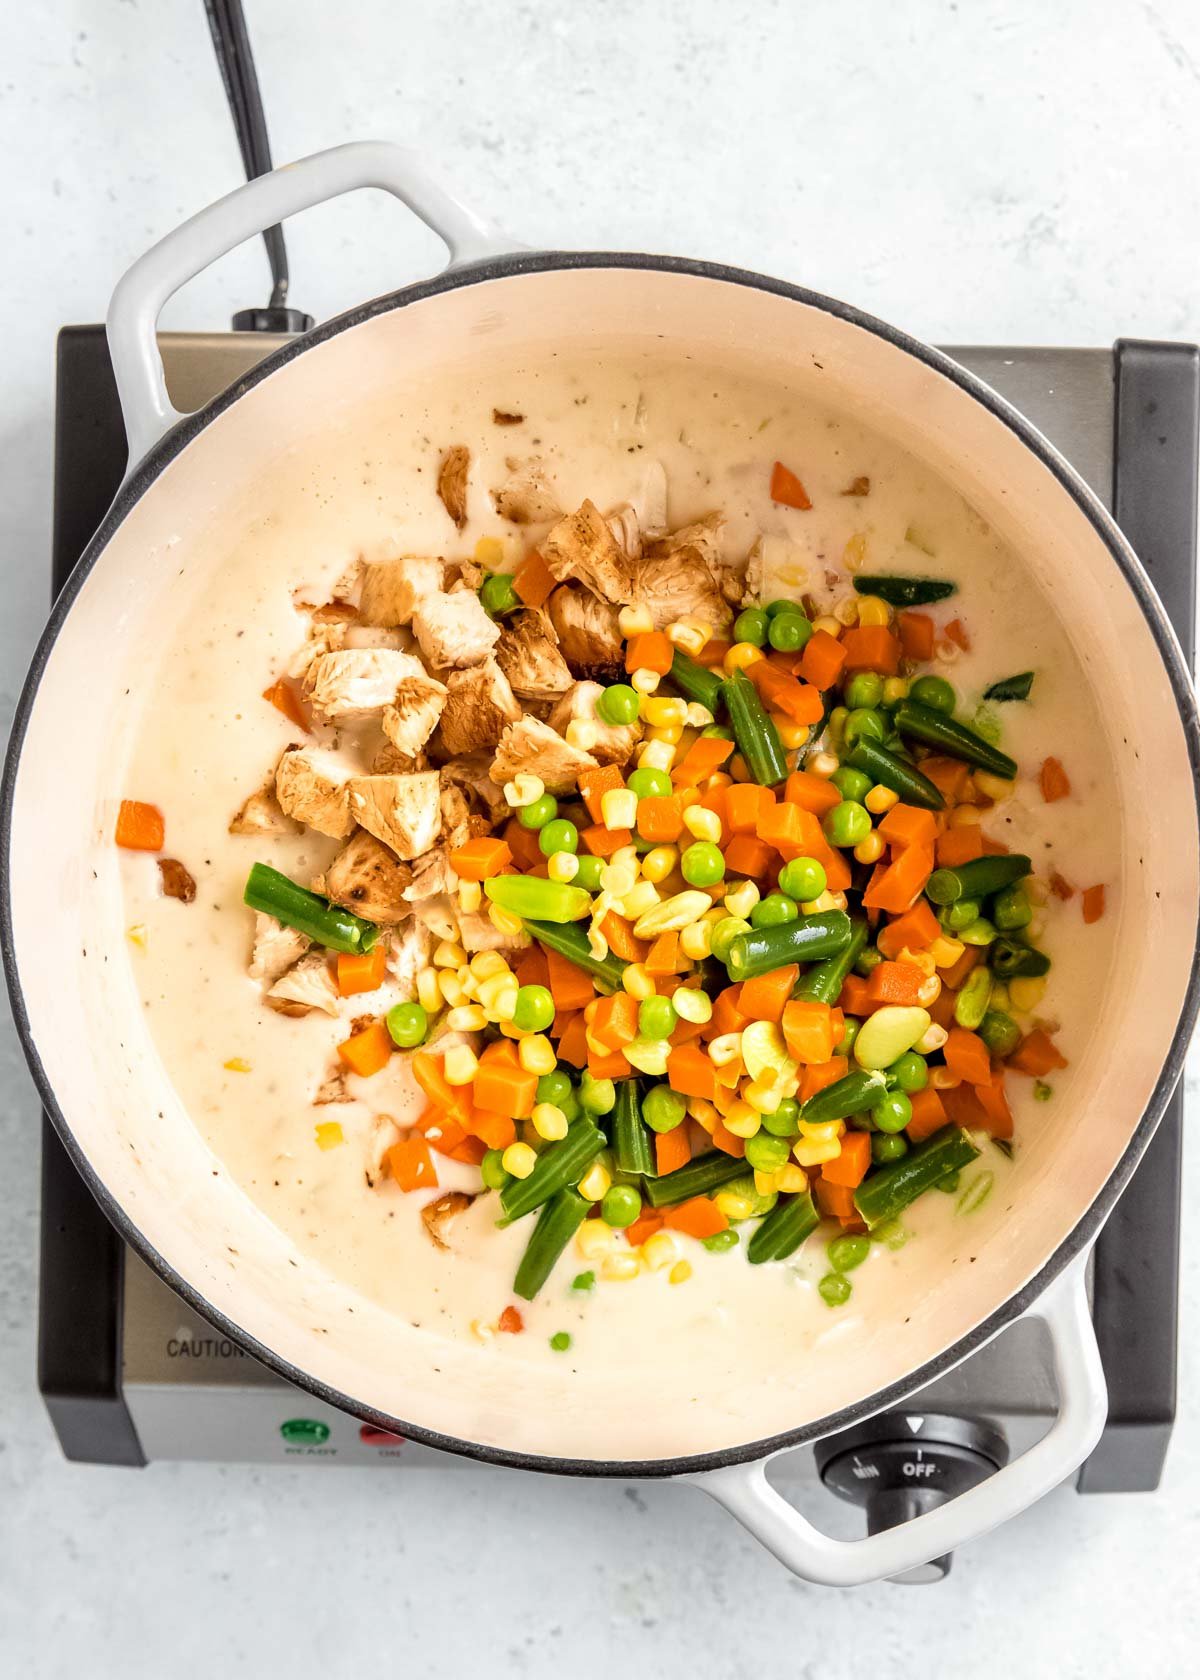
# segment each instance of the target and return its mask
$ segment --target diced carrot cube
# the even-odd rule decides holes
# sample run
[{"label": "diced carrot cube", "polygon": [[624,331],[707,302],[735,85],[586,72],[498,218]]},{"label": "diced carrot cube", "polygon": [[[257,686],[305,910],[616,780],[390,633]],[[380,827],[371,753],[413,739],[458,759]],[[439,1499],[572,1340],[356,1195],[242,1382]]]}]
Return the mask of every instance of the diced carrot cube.
[{"label": "diced carrot cube", "polygon": [[812,503],[802,482],[790,469],[777,460],[773,466],[770,481],[769,495],[773,501],[800,511],[807,511],[811,509]]},{"label": "diced carrot cube", "polygon": [[941,936],[942,929],[928,903],[922,898],[911,910],[888,923],[880,932],[876,942],[885,957],[895,957],[905,948],[915,951],[924,951]]},{"label": "diced carrot cube", "polygon": [[854,1189],[860,1184],[865,1176],[871,1160],[871,1145],[870,1134],[864,1131],[847,1131],[843,1137],[840,1155],[822,1165],[821,1180],[826,1183]]},{"label": "diced carrot cube", "polygon": [[1067,774],[1060,761],[1053,757],[1048,757],[1042,764],[1039,774],[1039,778],[1043,799],[1047,803],[1055,802],[1069,795],[1071,791],[1071,785]]},{"label": "diced carrot cube", "polygon": [[797,964],[790,964],[742,982],[739,1010],[752,1020],[779,1022],[793,987],[798,979],[799,969]]},{"label": "diced carrot cube", "polygon": [[843,1056],[833,1056],[828,1062],[809,1064],[802,1069],[800,1094],[801,1102],[807,1102],[820,1091],[835,1083],[846,1076],[849,1066],[847,1058]]},{"label": "diced carrot cube", "polygon": [[406,1191],[438,1186],[437,1174],[431,1159],[427,1142],[421,1134],[415,1133],[399,1141],[388,1149],[386,1156],[391,1176],[401,1190]]},{"label": "diced carrot cube", "polygon": [[537,609],[543,605],[556,586],[557,581],[539,552],[534,549],[524,560],[513,576],[512,582],[514,591],[526,607]]},{"label": "diced carrot cube", "polygon": [[623,788],[625,784],[620,769],[612,764],[585,769],[579,773],[578,788],[594,824],[602,824],[603,819],[602,806],[603,795],[607,792]]},{"label": "diced carrot cube", "polygon": [[667,1058],[668,1080],[671,1088],[685,1095],[712,1101],[715,1091],[715,1069],[707,1054],[697,1046],[689,1044],[673,1048]]},{"label": "diced carrot cube", "polygon": [[1009,1059],[1007,1065],[1033,1077],[1041,1077],[1048,1073],[1065,1068],[1069,1064],[1051,1038],[1043,1029],[1036,1029],[1027,1035]]},{"label": "diced carrot cube", "polygon": [[114,838],[117,846],[126,849],[160,851],[164,843],[165,829],[163,815],[157,807],[143,802],[122,800],[119,807]]},{"label": "diced carrot cube", "polygon": [[984,1041],[974,1032],[955,1025],[950,1031],[944,1050],[946,1064],[950,1071],[969,1084],[991,1083],[991,1065],[990,1056]]},{"label": "diced carrot cube", "polygon": [[954,867],[982,856],[984,849],[982,832],[978,823],[967,826],[948,828],[938,836],[936,843],[936,859],[939,867]]},{"label": "diced carrot cube", "polygon": [[726,868],[730,873],[750,877],[764,877],[771,868],[775,855],[774,850],[755,835],[739,834],[733,837],[725,849]]},{"label": "diced carrot cube", "polygon": [[625,659],[626,672],[632,673],[639,669],[646,669],[665,676],[671,669],[674,651],[668,638],[663,632],[651,631],[633,636],[627,643]]},{"label": "diced carrot cube", "polygon": [[1101,884],[1084,890],[1082,897],[1082,916],[1085,924],[1094,924],[1105,914],[1106,900],[1106,888]]},{"label": "diced carrot cube", "polygon": [[589,853],[600,858],[610,858],[621,848],[633,843],[633,832],[626,828],[610,830],[602,824],[595,824],[580,830],[580,838]]},{"label": "diced carrot cube", "polygon": [[914,1006],[919,1005],[919,994],[925,981],[925,975],[912,963],[885,960],[874,967],[868,979],[868,996],[875,1006],[891,1005]]},{"label": "diced carrot cube", "polygon": [[866,670],[893,677],[898,673],[901,654],[900,640],[885,626],[870,626],[849,629],[843,634],[842,643],[845,656],[844,667],[847,672]]},{"label": "diced carrot cube", "polygon": [[915,845],[932,848],[937,838],[937,824],[933,813],[926,809],[899,803],[889,810],[878,825],[878,832],[890,845],[901,848]]},{"label": "diced carrot cube", "polygon": [[582,1068],[588,1064],[588,1050],[586,1038],[586,1025],[582,1012],[578,1012],[573,1015],[558,1041],[557,1050],[558,1059],[577,1068]]},{"label": "diced carrot cube", "polygon": [[917,1143],[940,1129],[947,1123],[948,1117],[938,1091],[930,1085],[911,1095],[912,1116],[906,1129],[910,1142]]},{"label": "diced carrot cube", "polygon": [[846,651],[841,641],[823,630],[817,630],[810,638],[804,649],[800,665],[800,676],[819,690],[828,689],[837,681],[846,662]]},{"label": "diced carrot cube", "polygon": [[394,1046],[386,1025],[380,1019],[337,1045],[338,1055],[348,1069],[361,1077],[370,1077],[381,1071],[390,1059]]},{"label": "diced carrot cube", "polygon": [[864,895],[863,904],[868,909],[875,909],[893,913],[903,913],[911,907],[933,872],[933,850],[920,845],[909,845],[895,857],[878,880],[873,877]]},{"label": "diced carrot cube", "polygon": [[742,988],[740,984],[724,988],[715,998],[712,1016],[705,1028],[704,1037],[711,1038],[734,1032],[741,1032],[751,1019],[740,1007]]},{"label": "diced carrot cube", "polygon": [[456,873],[464,880],[478,882],[491,878],[509,868],[513,861],[513,855],[507,843],[502,839],[492,836],[475,836],[450,853],[450,862]]},{"label": "diced carrot cube", "polygon": [[655,1134],[656,1169],[660,1177],[687,1164],[692,1157],[687,1124],[681,1123],[668,1132]]},{"label": "diced carrot cube", "polygon": [[935,629],[933,620],[927,615],[911,611],[904,611],[897,615],[897,627],[904,657],[916,662],[925,662],[932,659],[934,651]]},{"label": "diced carrot cube", "polygon": [[807,1066],[825,1063],[832,1059],[835,1039],[833,1011],[828,1004],[803,1000],[792,1000],[785,1003],[782,1014],[782,1027],[788,1051],[795,1061]]},{"label": "diced carrot cube", "polygon": [[667,1209],[665,1213],[665,1223],[668,1228],[678,1230],[699,1239],[714,1235],[727,1228],[729,1221],[708,1196],[697,1196]]},{"label": "diced carrot cube", "polygon": [[637,807],[636,823],[638,834],[643,840],[657,844],[672,843],[678,839],[683,830],[683,806],[679,795],[660,796],[653,795],[640,798]]},{"label": "diced carrot cube", "polygon": [[731,784],[725,791],[725,809],[724,826],[730,834],[755,834],[760,816],[775,805],[775,793],[754,783]]},{"label": "diced carrot cube", "polygon": [[808,771],[796,771],[789,775],[785,787],[785,798],[790,802],[820,817],[842,801],[840,792],[828,778],[818,776]]}]

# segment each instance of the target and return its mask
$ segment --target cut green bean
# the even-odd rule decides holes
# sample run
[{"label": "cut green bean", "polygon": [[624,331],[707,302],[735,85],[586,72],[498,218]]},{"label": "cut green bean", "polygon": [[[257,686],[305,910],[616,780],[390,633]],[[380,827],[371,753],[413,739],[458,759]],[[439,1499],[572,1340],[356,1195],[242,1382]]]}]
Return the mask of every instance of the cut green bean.
[{"label": "cut green bean", "polygon": [[887,1082],[884,1072],[876,1070],[856,1070],[818,1092],[804,1105],[801,1114],[801,1122],[819,1124],[843,1119],[871,1108],[887,1093]]},{"label": "cut green bean", "polygon": [[717,1189],[745,1173],[745,1161],[713,1149],[663,1177],[646,1179],[644,1187],[645,1200],[654,1208],[670,1206]]},{"label": "cut green bean", "polygon": [[864,920],[856,919],[852,921],[850,940],[841,951],[816,964],[801,975],[792,991],[792,997],[799,1000],[835,1004],[846,978],[869,940],[869,928]]},{"label": "cut green bean", "polygon": [[905,803],[930,810],[942,810],[945,800],[939,789],[918,770],[875,742],[859,737],[849,756],[850,765],[868,774],[873,781],[897,793]]},{"label": "cut green bean", "polygon": [[837,955],[849,946],[853,938],[853,924],[844,910],[820,911],[780,925],[752,929],[748,932],[736,935],[730,943],[726,963],[730,980],[739,982],[794,963],[817,961]]},{"label": "cut green bean", "polygon": [[956,592],[957,586],[953,581],[920,577],[883,574],[859,575],[854,578],[854,588],[858,594],[876,597],[895,607],[904,608],[930,604],[947,598]]},{"label": "cut green bean", "polygon": [[953,904],[962,899],[979,899],[1002,890],[1032,873],[1032,860],[1024,854],[988,854],[953,867],[940,868],[934,871],[926,885],[925,892],[932,902],[941,906]]},{"label": "cut green bean", "polygon": [[676,649],[673,655],[669,678],[689,700],[699,703],[715,714],[720,704],[723,679],[711,670],[703,666],[680,650]]},{"label": "cut green bean", "polygon": [[367,953],[373,949],[379,937],[378,927],[300,886],[269,865],[255,862],[250,871],[242,898],[247,905],[306,935],[318,944],[347,955]]},{"label": "cut green bean", "polygon": [[1027,671],[992,683],[984,692],[984,700],[989,701],[1022,701],[1028,698],[1034,679],[1034,671]]},{"label": "cut green bean", "polygon": [[1015,778],[1019,770],[1015,760],[987,742],[973,730],[944,713],[905,698],[893,713],[894,726],[900,735],[910,737],[937,749],[943,754],[968,762],[1007,780]]},{"label": "cut green bean", "polygon": [[496,1223],[506,1226],[540,1207],[559,1191],[577,1183],[606,1144],[605,1135],[592,1122],[580,1120],[571,1126],[566,1137],[545,1149],[538,1157],[535,1167],[527,1178],[511,1180],[499,1194],[504,1217]]},{"label": "cut green bean", "polygon": [[753,1264],[785,1259],[795,1252],[820,1222],[820,1216],[807,1190],[777,1202],[775,1207],[761,1222],[750,1239],[747,1249],[747,1259]]},{"label": "cut green bean", "polygon": [[589,915],[592,901],[589,893],[580,887],[535,876],[510,873],[489,878],[483,884],[487,898],[500,908],[518,916],[556,924],[573,923]]},{"label": "cut green bean", "polygon": [[526,926],[535,939],[546,948],[569,960],[592,976],[601,990],[610,994],[621,989],[626,962],[610,954],[602,959],[593,957],[586,932],[577,924],[547,923],[526,918]]},{"label": "cut green bean", "polygon": [[616,1104],[612,1111],[612,1137],[616,1165],[622,1172],[653,1177],[656,1173],[656,1155],[651,1131],[642,1117],[639,1087],[637,1079],[625,1079],[616,1084]]},{"label": "cut green bean", "polygon": [[514,1282],[514,1293],[531,1302],[546,1282],[558,1260],[587,1216],[590,1204],[570,1188],[563,1188],[543,1205],[517,1270]]},{"label": "cut green bean", "polygon": [[954,1124],[939,1130],[898,1160],[871,1172],[854,1193],[855,1207],[871,1230],[895,1217],[926,1191],[977,1158],[980,1152],[967,1133]]},{"label": "cut green bean", "polygon": [[741,671],[737,671],[721,685],[721,692],[737,746],[754,780],[761,785],[772,786],[784,780],[788,773],[786,756],[776,726],[766,714],[754,685]]}]

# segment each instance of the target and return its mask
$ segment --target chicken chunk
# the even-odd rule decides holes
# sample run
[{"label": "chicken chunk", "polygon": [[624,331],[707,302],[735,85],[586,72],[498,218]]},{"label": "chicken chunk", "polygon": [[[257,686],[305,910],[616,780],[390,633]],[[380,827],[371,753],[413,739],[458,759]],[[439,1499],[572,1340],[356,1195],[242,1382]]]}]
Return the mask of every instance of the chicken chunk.
[{"label": "chicken chunk", "polygon": [[621,547],[594,503],[586,499],[578,510],[559,521],[542,541],[541,551],[547,567],[557,580],[576,579],[602,599],[617,604],[629,604],[635,597],[635,565]]},{"label": "chicken chunk", "polygon": [[474,591],[459,590],[449,593],[438,592],[423,597],[413,615],[413,629],[426,662],[439,669],[461,669],[477,664],[491,653],[500,635],[500,628],[486,613]]},{"label": "chicken chunk", "polygon": [[611,511],[605,518],[608,526],[618,544],[631,561],[636,561],[641,558],[643,547],[642,534],[637,512],[630,503],[622,503]]},{"label": "chicken chunk", "polygon": [[450,672],[447,681],[447,698],[441,716],[437,742],[440,752],[452,758],[496,745],[505,726],[518,720],[522,713],[508,680],[494,657],[488,656],[480,663],[466,670]]},{"label": "chicken chunk", "polygon": [[444,566],[442,559],[437,557],[407,556],[363,563],[359,616],[364,625],[391,628],[408,625],[421,598],[442,589]]},{"label": "chicken chunk", "polygon": [[352,649],[323,654],[311,663],[305,679],[304,693],[316,712],[329,722],[352,722],[370,717],[394,703],[401,682],[410,677],[424,677],[426,673],[420,661],[410,654],[390,649]]},{"label": "chicken chunk", "polygon": [[325,952],[313,952],[306,955],[271,985],[266,993],[266,1001],[272,1006],[287,1005],[278,1011],[287,1014],[304,1013],[316,1008],[333,1017],[337,1017],[340,999]]},{"label": "chicken chunk", "polygon": [[726,627],[731,612],[722,587],[724,567],[717,540],[721,519],[717,514],[648,544],[638,571],[637,594],[653,615],[655,627],[659,629],[680,618],[694,618],[717,630]]},{"label": "chicken chunk", "polygon": [[491,751],[477,751],[472,753],[455,756],[451,762],[443,766],[440,773],[443,791],[452,786],[461,789],[473,814],[478,813],[487,819],[489,828],[510,814],[503,792],[490,778]]},{"label": "chicken chunk", "polygon": [[265,786],[247,799],[229,824],[228,832],[232,834],[274,837],[301,832],[301,825],[284,813],[276,797],[273,777]]},{"label": "chicken chunk", "polygon": [[447,689],[443,684],[427,676],[404,678],[397,689],[394,705],[385,708],[380,720],[383,733],[398,752],[412,757],[421,751],[437,724],[447,699]]},{"label": "chicken chunk", "polygon": [[355,820],[403,860],[411,860],[430,848],[440,833],[439,777],[435,771],[415,774],[353,777],[348,784],[349,807]]},{"label": "chicken chunk", "polygon": [[565,737],[569,723],[578,720],[590,722],[596,730],[596,741],[588,750],[600,765],[611,764],[623,767],[630,759],[642,732],[636,725],[608,725],[596,718],[595,703],[603,692],[603,685],[585,680],[575,684],[556,704],[547,721],[552,729]]},{"label": "chicken chunk", "polygon": [[348,806],[347,789],[350,772],[333,754],[314,747],[294,747],[284,751],[276,771],[275,790],[280,807],[287,816],[333,838],[347,838],[356,824]]},{"label": "chicken chunk", "polygon": [[[450,841],[437,845],[413,861],[412,882],[405,890],[404,897],[414,905],[424,899],[454,891],[458,885],[459,878],[449,861]],[[445,830],[445,808],[443,804],[443,829]]]},{"label": "chicken chunk", "polygon": [[404,895],[414,875],[408,864],[398,860],[394,852],[371,834],[361,829],[354,834],[321,876],[312,882],[312,890],[370,921],[383,925],[395,925],[410,913],[411,907]]},{"label": "chicken chunk", "polygon": [[505,624],[496,648],[496,658],[515,696],[528,700],[552,700],[569,689],[573,681],[571,672],[558,648],[558,638],[548,617],[541,611],[524,610],[517,613]]},{"label": "chicken chunk", "polygon": [[544,463],[537,459],[523,460],[510,456],[505,462],[510,476],[504,483],[489,492],[498,515],[514,524],[526,525],[547,523],[561,518],[562,510],[546,478]]},{"label": "chicken chunk", "polygon": [[617,609],[578,585],[564,584],[554,590],[547,603],[548,616],[559,639],[560,650],[576,677],[614,679],[623,668],[624,646],[619,626]]},{"label": "chicken chunk", "polygon": [[293,928],[285,926],[269,915],[256,913],[252,952],[248,971],[251,978],[271,984],[302,958],[312,944],[309,937]]},{"label": "chicken chunk", "polygon": [[463,446],[455,446],[447,451],[440,464],[437,482],[437,494],[456,529],[461,532],[467,521],[467,492],[470,463],[470,450]]},{"label": "chicken chunk", "polygon": [[400,988],[406,1000],[416,999],[416,980],[418,973],[430,964],[433,942],[429,931],[418,919],[410,918],[403,926],[393,940],[387,957],[387,974]]},{"label": "chicken chunk", "polygon": [[508,726],[501,737],[490,771],[491,780],[501,785],[523,771],[538,776],[550,792],[573,790],[581,771],[597,767],[597,761],[588,753],[571,746],[548,725],[535,718],[526,716]]},{"label": "chicken chunk", "polygon": [[523,929],[515,933],[504,933],[497,929],[487,915],[483,913],[460,911],[458,917],[459,940],[464,951],[469,955],[488,950],[511,952],[527,948],[531,942],[531,936]]}]

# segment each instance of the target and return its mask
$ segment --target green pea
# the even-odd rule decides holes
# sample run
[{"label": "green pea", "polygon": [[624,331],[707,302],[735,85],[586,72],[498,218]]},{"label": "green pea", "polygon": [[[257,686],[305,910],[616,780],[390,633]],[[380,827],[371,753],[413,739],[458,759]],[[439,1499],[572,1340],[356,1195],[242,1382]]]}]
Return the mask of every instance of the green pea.
[{"label": "green pea", "polygon": [[872,1137],[871,1148],[872,1158],[875,1163],[883,1165],[899,1159],[908,1152],[909,1146],[907,1138],[902,1134],[877,1133]]},{"label": "green pea", "polygon": [[579,866],[573,882],[591,893],[600,889],[600,878],[605,865],[603,858],[590,855],[579,856]]},{"label": "green pea", "polygon": [[556,1069],[539,1077],[536,1087],[536,1103],[549,1103],[561,1108],[572,1093],[572,1080],[564,1069]]},{"label": "green pea", "polygon": [[924,675],[917,678],[912,684],[910,690],[910,699],[924,706],[948,714],[953,713],[956,703],[956,694],[952,685],[944,678],[933,675]]},{"label": "green pea", "polygon": [[650,797],[669,797],[673,791],[673,785],[670,777],[666,772],[650,767],[636,769],[627,779],[627,785],[639,799]]},{"label": "green pea", "polygon": [[674,1129],[684,1120],[686,1113],[686,1098],[666,1084],[657,1084],[648,1091],[642,1101],[642,1116],[646,1124],[655,1132],[665,1133]]},{"label": "green pea", "polygon": [[828,1242],[826,1251],[830,1265],[835,1272],[843,1273],[851,1271],[861,1265],[868,1257],[870,1250],[870,1239],[865,1234],[842,1234]]},{"label": "green pea", "polygon": [[928,1082],[928,1069],[926,1061],[918,1052],[911,1050],[906,1052],[886,1070],[890,1082],[894,1082],[896,1088],[906,1094],[912,1094],[925,1088]]},{"label": "green pea", "polygon": [[849,711],[844,732],[844,742],[848,747],[860,740],[865,739],[881,743],[888,731],[883,715],[879,711],[869,708],[857,708]]},{"label": "green pea", "polygon": [[494,619],[501,617],[521,607],[522,603],[515,591],[511,575],[495,572],[485,579],[479,591],[479,600],[485,611]]},{"label": "green pea", "polygon": [[841,794],[844,800],[861,801],[874,785],[871,778],[863,772],[849,766],[840,766],[829,779]]},{"label": "green pea", "polygon": [[703,888],[715,885],[723,879],[725,874],[725,859],[718,846],[712,842],[698,841],[685,848],[680,860],[680,869],[685,881],[692,887]]},{"label": "green pea", "polygon": [[1052,1099],[1053,1091],[1053,1087],[1042,1081],[1039,1080],[1034,1082],[1033,1091],[1034,1099],[1040,1102],[1047,1102]]},{"label": "green pea", "polygon": [[868,977],[873,971],[884,959],[882,954],[875,946],[866,946],[859,954],[855,961],[854,967],[856,972],[864,977]]},{"label": "green pea", "polygon": [[745,642],[761,648],[766,641],[768,620],[765,612],[757,608],[751,608],[740,613],[735,621],[733,629],[735,642]]},{"label": "green pea", "polygon": [[790,898],[802,903],[812,902],[823,894],[827,887],[827,874],[821,863],[809,857],[798,857],[787,862],[779,874],[779,889]]},{"label": "green pea", "polygon": [[724,725],[712,724],[703,728],[701,732],[701,738],[717,739],[725,741],[734,741],[733,731]]},{"label": "green pea", "polygon": [[582,1112],[582,1107],[578,1095],[572,1087],[558,1105],[561,1109],[569,1125],[579,1118]]},{"label": "green pea", "polygon": [[556,1330],[550,1340],[550,1345],[556,1353],[566,1353],[570,1349],[571,1343],[570,1331],[565,1330]]},{"label": "green pea", "polygon": [[389,1034],[395,1044],[402,1049],[414,1048],[425,1040],[429,1024],[427,1012],[421,1004],[415,1001],[399,1003],[389,1010],[386,1017],[386,1023]]},{"label": "green pea", "polygon": [[787,1163],[790,1155],[790,1143],[786,1138],[776,1137],[761,1130],[752,1137],[746,1140],[745,1159],[754,1170],[766,1173],[775,1173]]},{"label": "green pea", "polygon": [[819,1295],[831,1308],[843,1305],[849,1300],[852,1293],[852,1282],[840,1273],[832,1272],[822,1278],[817,1285]]},{"label": "green pea", "polygon": [[527,985],[519,988],[513,1018],[513,1025],[521,1030],[538,1033],[542,1032],[553,1023],[556,1009],[550,991],[541,985]]},{"label": "green pea", "polygon": [[774,1137],[781,1138],[794,1138],[799,1135],[799,1125],[800,1105],[795,1098],[782,1098],[774,1112],[761,1115],[762,1130]]},{"label": "green pea", "polygon": [[912,1107],[910,1099],[903,1091],[898,1090],[884,1095],[871,1109],[871,1115],[877,1129],[886,1133],[898,1133],[906,1128],[912,1117]]},{"label": "green pea", "polygon": [[856,672],[845,685],[844,696],[847,706],[853,709],[879,707],[884,697],[884,685],[882,677],[877,672]]},{"label": "green pea", "polygon": [[732,1228],[728,1228],[701,1239],[703,1246],[711,1252],[718,1253],[726,1252],[738,1246],[740,1238],[738,1232]]},{"label": "green pea", "polygon": [[578,851],[579,839],[578,830],[574,824],[562,818],[555,818],[539,830],[539,848],[543,855],[549,857],[558,852],[574,854]]},{"label": "green pea", "polygon": [[1012,1054],[1020,1042],[1021,1030],[1013,1018],[1003,1011],[987,1010],[977,1030],[991,1055],[1004,1059]]},{"label": "green pea", "polygon": [[1014,885],[996,895],[992,900],[991,919],[997,928],[1003,931],[1013,931],[1026,927],[1032,919],[1032,907],[1026,894],[1020,885]]},{"label": "green pea", "polygon": [[862,1021],[853,1017],[845,1017],[843,1035],[835,1047],[836,1054],[848,1057],[862,1028]]},{"label": "green pea", "polygon": [[601,722],[613,726],[630,725],[637,721],[640,714],[641,696],[633,687],[627,684],[618,683],[606,687],[596,702],[596,715]]},{"label": "green pea", "polygon": [[596,1276],[595,1271],[590,1269],[577,1274],[571,1285],[572,1290],[580,1292],[589,1292],[595,1288],[596,1282]]},{"label": "green pea", "polygon": [[804,648],[814,631],[808,618],[798,611],[790,611],[771,618],[768,625],[768,639],[772,648],[785,653],[795,653]]},{"label": "green pea", "polygon": [[616,1097],[615,1083],[610,1079],[595,1079],[585,1070],[582,1077],[578,1095],[580,1104],[584,1111],[591,1115],[602,1115],[610,1112],[615,1105]]},{"label": "green pea", "polygon": [[518,822],[525,828],[531,830],[539,830],[556,817],[558,807],[556,799],[548,793],[543,793],[540,797],[518,810]]},{"label": "green pea", "polygon": [[842,803],[829,811],[823,821],[823,831],[831,844],[841,847],[853,847],[865,840],[872,830],[872,822],[870,814],[863,805],[854,800],[845,799]]},{"label": "green pea", "polygon": [[509,1181],[511,1177],[504,1168],[502,1162],[502,1151],[495,1149],[489,1149],[480,1164],[480,1170],[483,1183],[487,1189],[501,1191]]},{"label": "green pea", "polygon": [[612,1228],[623,1229],[634,1223],[642,1210],[642,1199],[638,1190],[631,1184],[613,1184],[605,1193],[600,1205],[602,1220]]},{"label": "green pea", "polygon": [[723,918],[715,924],[711,937],[711,954],[723,963],[728,960],[729,948],[734,938],[751,930],[751,924],[743,919],[731,916]]},{"label": "green pea", "polygon": [[956,935],[979,919],[981,907],[979,901],[964,898],[945,908],[938,916],[946,930]]},{"label": "green pea", "polygon": [[799,912],[796,900],[780,892],[774,892],[759,901],[750,912],[751,925],[755,928],[766,928],[784,925],[798,918]]},{"label": "green pea", "polygon": [[639,1004],[638,1015],[639,1036],[653,1040],[663,1040],[669,1038],[677,1023],[676,1011],[668,997],[655,996],[644,1000]]},{"label": "green pea", "polygon": [[792,599],[776,598],[766,604],[765,611],[768,619],[772,620],[783,614],[804,614],[804,609],[801,603]]}]

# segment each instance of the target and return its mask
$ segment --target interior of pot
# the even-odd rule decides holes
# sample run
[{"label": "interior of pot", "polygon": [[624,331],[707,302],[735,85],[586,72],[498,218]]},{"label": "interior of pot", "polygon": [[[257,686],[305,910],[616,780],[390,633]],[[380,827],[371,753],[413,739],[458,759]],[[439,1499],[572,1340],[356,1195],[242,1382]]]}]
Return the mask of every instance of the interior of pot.
[{"label": "interior of pot", "polygon": [[[812,304],[700,274],[587,267],[514,274],[428,295],[315,343],[257,384],[177,452],[125,517],[80,590],[47,659],[21,751],[12,822],[11,913],[23,1004],[42,1075],[95,1177],[141,1238],[210,1308],[280,1361],[365,1409],[419,1429],[510,1452],[593,1461],[646,1461],[713,1453],[810,1426],[907,1377],[961,1341],[1036,1275],[1067,1240],[1117,1166],[1152,1095],[1175,1034],[1191,972],[1197,923],[1197,818],[1187,737],[1156,640],[1110,549],[1073,495],[1007,424],[942,372],[867,328]],[[1087,1046],[1058,1085],[1053,1120],[1025,1138],[1011,1180],[972,1219],[969,1244],[949,1225],[912,1256],[902,1306],[856,1321],[853,1332],[793,1346],[781,1335],[732,1352],[698,1327],[693,1357],[656,1390],[652,1418],[637,1390],[637,1360],[580,1374],[449,1339],[390,1316],[305,1259],[223,1172],[181,1105],[146,1031],[129,973],[112,826],[144,692],[138,671],[182,612],[274,462],[354,423],[356,411],[475,347],[538,356],[566,344],[597,356],[635,340],[767,376],[856,414],[948,478],[1024,559],[1033,596],[1061,618],[1093,693],[1120,784],[1120,810],[1096,818],[1113,825],[1111,895],[1119,956],[1107,985],[1086,998]]]}]

